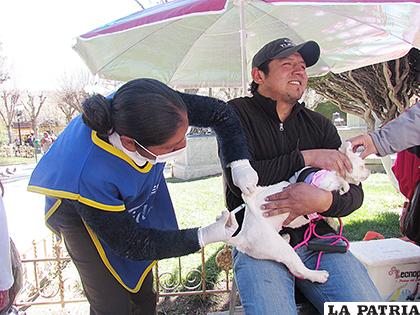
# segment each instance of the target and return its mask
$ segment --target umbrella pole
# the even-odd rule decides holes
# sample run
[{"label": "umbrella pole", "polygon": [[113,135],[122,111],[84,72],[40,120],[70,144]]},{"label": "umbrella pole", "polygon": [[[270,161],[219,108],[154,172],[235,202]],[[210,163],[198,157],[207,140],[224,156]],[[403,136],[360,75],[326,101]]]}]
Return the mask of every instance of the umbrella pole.
[{"label": "umbrella pole", "polygon": [[245,96],[247,89],[247,70],[246,49],[246,33],[245,26],[244,5],[244,1],[246,0],[240,0],[239,2],[240,16],[240,34],[241,56],[241,74],[242,92],[242,96]]}]

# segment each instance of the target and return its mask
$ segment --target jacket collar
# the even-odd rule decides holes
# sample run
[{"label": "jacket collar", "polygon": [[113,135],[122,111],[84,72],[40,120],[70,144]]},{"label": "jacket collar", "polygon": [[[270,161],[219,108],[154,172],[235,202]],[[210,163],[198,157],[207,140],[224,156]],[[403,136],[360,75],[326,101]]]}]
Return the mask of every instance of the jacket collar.
[{"label": "jacket collar", "polygon": [[[255,102],[260,108],[262,110],[271,118],[274,119],[279,122],[280,121],[277,114],[276,107],[276,101],[268,97],[266,97],[262,95],[257,92],[254,92],[253,98]],[[293,107],[292,111],[287,119],[287,120],[292,117],[296,116],[305,106],[303,102],[302,103],[296,102],[296,103]]]}]

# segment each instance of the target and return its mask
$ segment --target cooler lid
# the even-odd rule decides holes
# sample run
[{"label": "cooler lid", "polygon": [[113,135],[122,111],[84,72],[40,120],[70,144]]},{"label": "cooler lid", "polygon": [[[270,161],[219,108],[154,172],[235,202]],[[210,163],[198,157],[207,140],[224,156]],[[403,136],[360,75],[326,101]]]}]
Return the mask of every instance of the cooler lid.
[{"label": "cooler lid", "polygon": [[395,238],[389,238],[391,239],[350,242],[350,250],[356,258],[357,257],[363,264],[371,266],[378,266],[394,264],[420,263],[420,247],[412,243]]}]

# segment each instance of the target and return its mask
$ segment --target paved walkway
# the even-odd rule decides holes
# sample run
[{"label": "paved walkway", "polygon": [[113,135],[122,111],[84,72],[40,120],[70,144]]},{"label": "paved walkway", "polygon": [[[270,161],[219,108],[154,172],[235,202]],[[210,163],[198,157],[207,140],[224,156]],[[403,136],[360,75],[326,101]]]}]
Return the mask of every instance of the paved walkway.
[{"label": "paved walkway", "polygon": [[7,183],[20,180],[23,179],[29,178],[32,172],[36,165],[35,163],[30,163],[32,164],[22,164],[6,166],[1,166],[0,169],[0,179],[2,183]]},{"label": "paved walkway", "polygon": [[[229,315],[229,311],[224,311],[220,312],[215,312],[207,313],[207,315]],[[243,315],[244,313],[242,307],[236,307],[235,310],[234,315]]]}]

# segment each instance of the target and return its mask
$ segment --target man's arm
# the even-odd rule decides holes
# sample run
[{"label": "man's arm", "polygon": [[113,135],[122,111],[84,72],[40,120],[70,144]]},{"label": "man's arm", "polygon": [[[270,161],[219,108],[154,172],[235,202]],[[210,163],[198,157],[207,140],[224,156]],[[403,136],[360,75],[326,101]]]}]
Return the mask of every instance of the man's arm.
[{"label": "man's arm", "polygon": [[346,194],[341,195],[336,191],[332,192],[333,198],[332,203],[329,209],[323,213],[324,216],[329,217],[342,217],[346,216],[350,214],[354,211],[360,208],[363,202],[364,198],[364,193],[362,188],[362,184],[356,185],[350,183],[350,189]]},{"label": "man's arm", "polygon": [[[325,216],[338,217],[345,216],[351,213],[362,205],[363,201],[363,191],[361,185],[350,185],[350,189],[346,194],[340,195],[337,191],[331,192],[303,183],[299,183],[291,186],[280,192],[269,197],[269,202],[265,206],[266,215],[269,216],[290,212],[289,218],[285,222],[285,226],[298,216],[318,212]],[[311,158],[305,161],[312,166],[338,171],[346,166],[347,157],[336,149],[340,146],[341,142],[336,129],[329,121],[324,120],[324,137],[322,140],[322,147],[327,149],[320,149],[301,151],[304,156],[309,153]]]},{"label": "man's arm", "polygon": [[301,169],[305,166],[305,162],[302,154],[300,150],[296,149],[289,154],[282,155],[273,159],[267,160],[251,161],[251,164],[256,171],[259,175],[259,185],[264,186],[272,185],[281,181],[286,180],[292,176],[295,172]]},{"label": "man's arm", "polygon": [[285,220],[284,225],[287,225],[300,215],[306,215],[315,212],[319,213],[327,217],[342,217],[348,215],[360,207],[363,201],[363,191],[361,186],[350,184],[350,190],[345,194],[341,195],[336,191],[330,192],[305,183],[297,183],[287,187],[282,191],[268,197],[267,203],[262,206],[262,211],[264,211],[264,216],[268,217],[286,213],[290,213],[288,218]]}]

